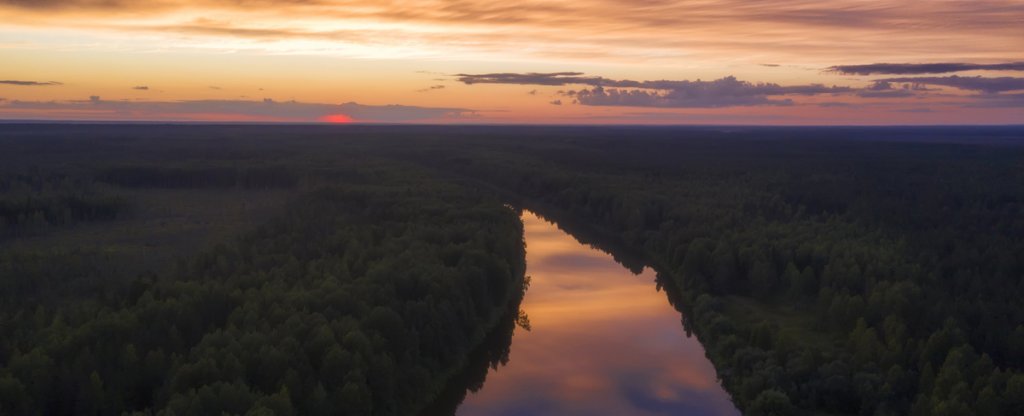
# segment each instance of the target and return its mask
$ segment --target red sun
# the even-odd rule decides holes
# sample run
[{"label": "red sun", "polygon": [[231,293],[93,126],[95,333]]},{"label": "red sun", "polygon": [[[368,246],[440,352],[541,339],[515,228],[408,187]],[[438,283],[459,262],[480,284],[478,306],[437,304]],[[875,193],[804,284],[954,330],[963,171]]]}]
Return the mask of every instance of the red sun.
[{"label": "red sun", "polygon": [[328,123],[337,124],[344,124],[353,122],[353,119],[347,115],[343,114],[334,114],[332,115],[328,115],[321,118],[321,121]]}]

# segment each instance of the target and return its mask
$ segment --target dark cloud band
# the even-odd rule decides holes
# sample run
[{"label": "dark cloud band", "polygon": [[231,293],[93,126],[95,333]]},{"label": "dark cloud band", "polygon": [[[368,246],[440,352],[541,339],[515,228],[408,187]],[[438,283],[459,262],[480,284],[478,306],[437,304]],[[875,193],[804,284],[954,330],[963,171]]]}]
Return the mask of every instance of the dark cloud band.
[{"label": "dark cloud band", "polygon": [[1024,71],[1024,62],[1009,62],[1011,63],[989,64],[961,63],[941,63],[907,64],[881,63],[862,65],[844,65],[829,67],[829,71],[852,75],[866,75],[883,74],[900,75],[923,74],[935,74],[950,73],[974,70],[1005,71]]},{"label": "dark cloud band", "polygon": [[0,80],[0,84],[8,85],[23,86],[56,86],[63,85],[62,83],[53,81],[41,82],[35,81],[13,80]]}]

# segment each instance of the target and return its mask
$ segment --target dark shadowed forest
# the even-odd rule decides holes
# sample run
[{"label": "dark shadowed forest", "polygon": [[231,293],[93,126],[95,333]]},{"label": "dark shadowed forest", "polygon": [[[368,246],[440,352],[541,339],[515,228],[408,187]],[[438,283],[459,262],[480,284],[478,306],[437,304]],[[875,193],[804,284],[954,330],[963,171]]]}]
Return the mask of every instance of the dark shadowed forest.
[{"label": "dark shadowed forest", "polygon": [[485,383],[487,369],[505,361],[526,279],[520,207],[565,219],[566,228],[610,252],[631,269],[650,263],[659,271],[658,283],[703,346],[738,408],[748,415],[1024,415],[1024,174],[1024,129],[1008,127],[922,128],[750,128],[31,125],[0,126],[0,414],[124,414],[334,414],[361,415],[452,414],[466,393]]}]

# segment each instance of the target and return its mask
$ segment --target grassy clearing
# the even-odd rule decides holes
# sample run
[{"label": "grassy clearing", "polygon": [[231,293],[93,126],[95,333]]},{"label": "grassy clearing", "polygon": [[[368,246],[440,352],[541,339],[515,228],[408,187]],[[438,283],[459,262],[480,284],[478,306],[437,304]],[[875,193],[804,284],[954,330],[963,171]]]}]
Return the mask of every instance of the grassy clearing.
[{"label": "grassy clearing", "polygon": [[12,240],[3,245],[5,250],[54,253],[75,252],[94,254],[100,266],[109,271],[132,275],[148,270],[158,272],[170,266],[175,259],[187,257],[222,242],[229,240],[243,231],[258,225],[280,210],[293,195],[293,191],[275,190],[206,190],[184,189],[143,189],[117,191],[131,204],[127,215],[113,221],[86,223],[67,228],[53,228],[30,237]]},{"label": "grassy clearing", "polygon": [[766,321],[778,326],[780,338],[797,341],[801,344],[817,348],[831,348],[839,340],[835,339],[827,332],[820,329],[813,315],[789,305],[768,303],[744,296],[731,295],[723,297],[725,309],[724,313],[732,320],[752,325]]}]

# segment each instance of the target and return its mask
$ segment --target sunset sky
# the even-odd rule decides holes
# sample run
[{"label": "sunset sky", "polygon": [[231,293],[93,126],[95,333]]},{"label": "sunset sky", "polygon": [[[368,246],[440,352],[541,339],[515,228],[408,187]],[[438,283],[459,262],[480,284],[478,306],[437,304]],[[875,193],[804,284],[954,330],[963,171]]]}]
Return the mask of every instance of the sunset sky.
[{"label": "sunset sky", "polygon": [[656,0],[503,1],[490,0],[0,0],[0,119],[200,121],[653,124],[1024,124],[1024,0],[834,0],[830,1]]}]

